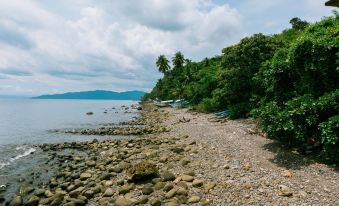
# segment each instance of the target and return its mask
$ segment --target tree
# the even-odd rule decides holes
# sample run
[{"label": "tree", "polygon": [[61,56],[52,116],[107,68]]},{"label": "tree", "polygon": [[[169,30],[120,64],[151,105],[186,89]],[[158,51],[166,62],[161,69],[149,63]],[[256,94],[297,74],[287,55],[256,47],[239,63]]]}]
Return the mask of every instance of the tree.
[{"label": "tree", "polygon": [[169,60],[164,56],[166,55],[160,55],[157,60],[156,63],[157,68],[158,66],[159,71],[165,74],[166,73],[170,70]]},{"label": "tree", "polygon": [[172,61],[174,68],[174,69],[178,69],[183,68],[185,61],[184,55],[179,51],[178,53],[177,51],[172,59]]},{"label": "tree", "polygon": [[306,21],[302,21],[300,18],[296,17],[294,19],[293,17],[290,21],[291,25],[292,23],[292,28],[299,31],[302,31],[310,24]]}]

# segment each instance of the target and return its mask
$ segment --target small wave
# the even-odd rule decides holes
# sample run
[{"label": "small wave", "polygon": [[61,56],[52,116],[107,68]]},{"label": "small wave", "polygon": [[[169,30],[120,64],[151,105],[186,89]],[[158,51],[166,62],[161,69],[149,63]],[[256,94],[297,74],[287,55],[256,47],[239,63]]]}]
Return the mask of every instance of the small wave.
[{"label": "small wave", "polygon": [[6,166],[10,165],[10,163],[8,162],[3,162],[5,163],[1,162],[0,163],[0,169],[1,169]]},{"label": "small wave", "polygon": [[35,152],[37,150],[33,148],[30,148],[27,150],[22,154],[18,155],[13,158],[10,159],[10,162],[12,162],[26,156],[30,155],[30,154]]}]

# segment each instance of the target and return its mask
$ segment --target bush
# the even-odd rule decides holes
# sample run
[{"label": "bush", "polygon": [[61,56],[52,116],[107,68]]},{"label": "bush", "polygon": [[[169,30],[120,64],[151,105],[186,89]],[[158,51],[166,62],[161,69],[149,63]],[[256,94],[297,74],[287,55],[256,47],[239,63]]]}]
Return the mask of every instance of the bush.
[{"label": "bush", "polygon": [[231,112],[229,116],[232,119],[240,118],[244,118],[248,117],[252,107],[251,106],[249,102],[244,102],[242,103],[241,103],[234,105],[229,108]]},{"label": "bush", "polygon": [[267,133],[269,138],[276,139],[287,142],[291,145],[298,146],[309,144],[312,139],[313,144],[317,143],[321,144],[323,149],[322,152],[327,157],[331,157],[334,162],[337,156],[338,157],[338,146],[339,143],[338,138],[339,119],[338,115],[339,99],[339,90],[335,91],[315,99],[310,95],[306,95],[294,98],[286,103],[282,106],[278,106],[277,102],[270,102],[258,109],[252,111],[252,114],[259,119],[263,130]]},{"label": "bush", "polygon": [[213,99],[209,98],[204,98],[199,104],[197,107],[198,111],[203,112],[212,112],[216,110],[215,105],[213,101]]},{"label": "bush", "polygon": [[323,151],[322,155],[326,158],[329,158],[334,157],[334,162],[338,163],[339,161],[338,156],[339,158],[339,115],[336,115],[330,118],[325,122],[320,123],[319,126],[321,142],[323,145]]}]

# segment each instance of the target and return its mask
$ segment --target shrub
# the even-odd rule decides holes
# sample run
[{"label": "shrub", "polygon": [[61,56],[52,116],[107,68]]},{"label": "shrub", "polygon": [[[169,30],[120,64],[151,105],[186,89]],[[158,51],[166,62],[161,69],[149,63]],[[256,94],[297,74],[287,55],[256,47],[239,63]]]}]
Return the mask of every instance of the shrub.
[{"label": "shrub", "polygon": [[323,145],[323,151],[322,155],[326,158],[330,158],[333,157],[333,161],[337,163],[339,162],[339,158],[338,160],[339,154],[339,115],[334,115],[336,116],[331,117],[326,121],[319,124],[319,126],[321,142]]},{"label": "shrub", "polygon": [[339,117],[338,113],[339,105],[339,90],[334,90],[336,91],[324,95],[316,99],[309,95],[305,95],[294,98],[286,103],[282,106],[278,106],[276,102],[270,102],[266,104],[258,109],[251,111],[254,116],[259,118],[263,130],[267,133],[269,138],[281,140],[295,146],[300,146],[309,143],[308,140],[312,139],[313,143],[321,143],[323,150],[322,152],[324,156],[331,157],[333,161],[336,161],[339,149],[338,148],[339,141],[338,140]]}]

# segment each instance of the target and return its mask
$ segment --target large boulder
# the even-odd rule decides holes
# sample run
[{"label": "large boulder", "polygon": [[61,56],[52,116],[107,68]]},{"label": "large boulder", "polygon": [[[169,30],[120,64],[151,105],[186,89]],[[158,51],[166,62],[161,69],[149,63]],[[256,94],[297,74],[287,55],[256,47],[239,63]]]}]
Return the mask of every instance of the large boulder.
[{"label": "large boulder", "polygon": [[148,161],[143,161],[133,165],[127,169],[127,174],[130,181],[140,181],[147,180],[159,175],[158,169],[157,169],[156,165]]}]

